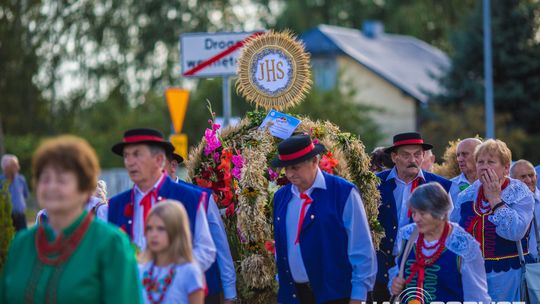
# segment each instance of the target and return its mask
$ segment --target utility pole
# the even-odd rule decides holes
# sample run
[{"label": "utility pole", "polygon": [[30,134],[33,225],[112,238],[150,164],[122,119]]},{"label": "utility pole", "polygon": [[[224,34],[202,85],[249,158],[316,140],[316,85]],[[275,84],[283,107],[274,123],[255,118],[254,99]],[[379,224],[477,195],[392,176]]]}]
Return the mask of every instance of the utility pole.
[{"label": "utility pole", "polygon": [[492,62],[491,30],[491,19],[490,0],[483,0],[483,20],[484,42],[484,71],[485,93],[485,120],[486,138],[495,138],[494,117],[493,83]]}]

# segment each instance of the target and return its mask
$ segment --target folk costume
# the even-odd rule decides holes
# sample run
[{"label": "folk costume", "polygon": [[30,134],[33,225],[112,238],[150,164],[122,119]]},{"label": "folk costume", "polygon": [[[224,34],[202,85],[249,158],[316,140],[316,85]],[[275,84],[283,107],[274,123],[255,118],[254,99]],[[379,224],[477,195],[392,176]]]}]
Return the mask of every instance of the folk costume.
[{"label": "folk costume", "polygon": [[142,303],[141,285],[138,276],[135,254],[127,237],[116,228],[102,221],[96,220],[93,214],[85,211],[58,236],[48,224],[42,223],[17,234],[12,242],[0,281],[0,303]]},{"label": "folk costume", "polygon": [[[193,254],[203,271],[207,270],[215,260],[216,249],[210,234],[205,209],[209,196],[204,192],[181,184],[177,184],[163,173],[151,189],[145,193],[135,185],[130,189],[115,196],[109,200],[108,221],[118,226],[126,232],[139,249],[143,249],[147,246],[144,234],[144,222],[152,206],[162,200],[169,199],[180,201],[184,205],[190,221],[190,227],[193,237]],[[172,153],[174,146],[164,140],[160,132],[150,129],[135,129],[127,131],[124,135],[123,142],[114,145],[112,149],[115,154],[123,156],[123,146],[131,144],[141,144],[158,145],[164,148],[167,153]]]},{"label": "folk costume", "polygon": [[153,262],[149,262],[139,266],[140,281],[143,282],[143,296],[145,304],[189,304],[188,300],[189,294],[204,288],[203,275],[198,265],[194,263],[172,264],[162,267],[156,266]]},{"label": "folk costume", "polygon": [[[214,298],[218,298],[222,291],[225,299],[234,299],[237,297],[236,288],[236,276],[234,264],[231,253],[224,225],[220,215],[219,210],[210,189],[203,188],[186,182],[176,178],[176,182],[183,185],[206,192],[209,198],[205,208],[207,216],[210,233],[215,244],[216,248],[216,260],[212,265],[205,273],[206,280],[208,287],[207,302]],[[177,162],[181,163],[183,159],[175,153],[172,154]]]},{"label": "folk costume", "polygon": [[[288,184],[276,192],[274,198],[274,233],[279,286],[278,303],[324,303],[330,301],[339,301],[347,304],[350,299],[365,300],[373,285],[376,272],[375,256],[367,219],[360,195],[355,186],[342,178],[325,173],[317,169],[315,180],[311,187],[301,194],[295,185]],[[323,145],[313,144],[309,136],[297,135],[282,142],[278,147],[279,155],[271,164],[275,167],[285,167],[310,159],[325,150]]]},{"label": "folk costume", "polygon": [[532,260],[528,252],[528,234],[533,216],[534,200],[532,193],[525,184],[518,180],[507,178],[502,187],[501,195],[504,205],[493,211],[484,196],[483,188],[480,181],[475,182],[460,194],[454,210],[451,215],[450,219],[456,222],[474,237],[480,244],[481,251],[484,258],[489,293],[493,301],[520,301],[520,279],[521,273],[516,242],[521,240],[524,254],[528,262]]},{"label": "folk costume", "polygon": [[[388,270],[394,266],[394,258],[399,254],[398,242],[396,242],[398,231],[406,225],[412,223],[411,215],[407,207],[407,202],[413,190],[420,185],[431,182],[436,182],[442,185],[445,190],[449,192],[452,186],[452,182],[440,176],[426,171],[420,170],[417,177],[408,183],[400,179],[397,172],[396,167],[379,173],[377,175],[381,182],[378,188],[381,194],[381,204],[379,208],[378,222],[383,226],[385,232],[385,236],[381,241],[377,255],[378,270],[373,296],[374,300],[383,301],[389,299],[390,295],[387,290],[388,278]],[[394,145],[385,149],[386,154],[394,151],[397,147],[405,145],[421,145],[424,150],[432,149],[432,145],[425,143],[419,133],[413,132],[409,133],[404,133],[394,136]]]},{"label": "folk costume", "polygon": [[389,289],[393,279],[397,276],[402,259],[406,258],[404,275],[405,285],[403,294],[407,294],[406,299],[417,298],[421,303],[440,302],[460,302],[471,301],[483,303],[491,303],[487,288],[486,275],[483,266],[484,262],[477,241],[456,223],[447,222],[441,238],[430,242],[424,240],[423,234],[419,234],[415,240],[412,249],[407,257],[403,257],[403,250],[413,231],[417,227],[414,223],[401,228],[398,235],[398,241],[400,249],[400,253],[396,260],[396,265],[389,270]]}]

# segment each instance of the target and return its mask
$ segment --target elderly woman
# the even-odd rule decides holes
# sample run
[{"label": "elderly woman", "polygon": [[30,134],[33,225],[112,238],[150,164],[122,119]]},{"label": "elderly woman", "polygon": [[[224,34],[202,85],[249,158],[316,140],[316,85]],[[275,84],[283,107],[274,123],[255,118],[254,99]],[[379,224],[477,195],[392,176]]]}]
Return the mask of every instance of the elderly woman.
[{"label": "elderly woman", "polygon": [[[454,301],[460,302],[471,301],[490,303],[490,298],[487,292],[486,276],[483,266],[483,260],[477,241],[457,224],[448,222],[448,213],[452,207],[450,199],[443,187],[437,183],[427,183],[415,189],[410,198],[408,204],[414,223],[403,227],[399,232],[400,253],[396,259],[396,266],[389,270],[390,288],[391,294],[400,296],[405,302],[416,299],[421,303],[429,303],[435,301],[445,302]],[[403,258],[405,259],[403,277],[397,275]],[[409,241],[412,249],[407,253],[404,249]]]},{"label": "elderly woman", "polygon": [[141,303],[142,299],[135,255],[126,235],[104,222],[95,220],[94,213],[85,211],[85,206],[96,187],[99,165],[94,151],[85,140],[71,136],[61,136],[44,142],[35,153],[33,159],[33,175],[38,203],[48,211],[48,221],[17,234],[11,244],[0,282],[0,303]]},{"label": "elderly woman", "polygon": [[478,180],[460,194],[450,219],[456,222],[470,233],[479,243],[485,263],[489,293],[494,301],[520,301],[520,265],[517,246],[517,241],[521,241],[526,260],[530,261],[527,238],[529,227],[533,218],[534,198],[527,186],[520,181],[508,177],[511,160],[511,152],[503,141],[490,139],[478,146],[475,151],[475,157]]}]

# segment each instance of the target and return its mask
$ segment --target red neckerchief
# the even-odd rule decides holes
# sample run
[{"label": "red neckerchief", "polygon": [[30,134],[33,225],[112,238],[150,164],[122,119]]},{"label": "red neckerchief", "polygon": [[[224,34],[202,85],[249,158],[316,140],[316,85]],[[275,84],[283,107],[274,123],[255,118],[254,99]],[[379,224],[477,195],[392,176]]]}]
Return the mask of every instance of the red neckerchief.
[{"label": "red neckerchief", "polygon": [[[425,268],[434,264],[440,257],[445,248],[445,243],[450,231],[450,224],[447,222],[445,225],[443,232],[439,240],[434,245],[430,246],[426,246],[424,243],[424,234],[420,233],[416,242],[416,257],[415,262],[411,265],[410,269],[411,273],[407,278],[404,283],[406,285],[410,283],[417,273],[418,274],[417,285],[417,297],[422,303],[421,297],[422,297],[421,293],[425,276]],[[422,249],[432,249],[438,246],[436,250],[432,255],[428,256],[424,255]],[[409,257],[401,257],[406,259]]]},{"label": "red neckerchief", "polygon": [[[139,203],[143,208],[143,226],[146,221],[147,216],[152,206],[152,197],[157,203],[157,195],[159,192],[161,187],[164,183],[167,177],[163,173],[160,179],[161,179],[157,185],[147,193]],[[133,238],[134,220],[134,213],[135,191],[135,185],[131,192],[131,201],[126,207],[124,211],[124,216],[130,217],[132,221],[132,225],[131,228],[132,232],[131,234]],[[130,212],[126,212],[128,208]]]},{"label": "red neckerchief", "polygon": [[303,223],[307,206],[311,204],[313,201],[309,196],[304,193],[302,193],[301,192],[300,197],[303,201],[302,208],[301,206],[301,211],[298,223],[298,227],[297,234],[295,242],[295,244],[298,244],[299,242],[299,237]]},{"label": "red neckerchief", "polygon": [[[410,193],[411,193],[423,182],[423,178],[421,176],[417,176],[412,182],[411,187]],[[412,212],[409,207],[407,215],[408,218],[411,218],[412,216]]]},{"label": "red neckerchief", "polygon": [[[492,212],[491,207],[489,204],[486,211],[482,211],[483,207],[481,203],[485,201],[484,189],[482,184],[479,188],[477,197],[475,202],[473,206],[473,210],[475,214],[470,224],[466,230],[481,244],[482,254],[483,252],[483,243],[482,238],[484,226],[484,221],[486,216],[490,215]],[[501,192],[509,185],[510,181],[507,177],[501,187]]]}]

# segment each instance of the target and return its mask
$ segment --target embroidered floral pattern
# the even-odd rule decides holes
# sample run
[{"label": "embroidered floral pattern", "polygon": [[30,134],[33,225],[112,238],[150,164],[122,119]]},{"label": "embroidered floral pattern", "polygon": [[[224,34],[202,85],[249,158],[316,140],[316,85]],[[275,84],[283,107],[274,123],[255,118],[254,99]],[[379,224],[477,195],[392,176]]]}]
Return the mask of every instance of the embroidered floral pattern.
[{"label": "embroidered floral pattern", "polygon": [[465,260],[469,261],[474,259],[481,253],[478,246],[479,246],[477,242],[469,233],[462,229],[459,225],[452,223],[453,230],[446,242],[446,247],[450,250],[456,254],[460,256]]},{"label": "embroidered floral pattern", "polygon": [[516,215],[515,211],[509,208],[504,208],[504,207],[496,210],[494,214],[488,217],[490,221],[496,225],[498,229],[501,229],[507,231],[512,227],[512,223],[514,222],[514,218]]}]

